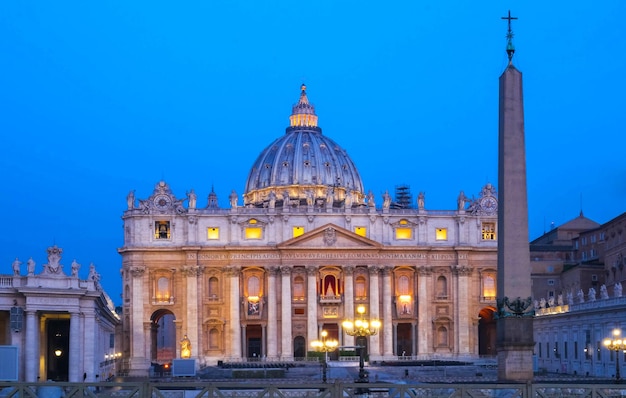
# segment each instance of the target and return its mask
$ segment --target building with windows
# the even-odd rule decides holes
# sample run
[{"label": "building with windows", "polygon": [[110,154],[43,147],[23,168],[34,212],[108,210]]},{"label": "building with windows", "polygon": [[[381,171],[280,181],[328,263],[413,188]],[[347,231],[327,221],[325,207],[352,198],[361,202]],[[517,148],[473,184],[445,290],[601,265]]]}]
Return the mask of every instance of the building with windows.
[{"label": "building with windows", "polygon": [[[286,361],[306,357],[311,341],[318,339],[322,328],[342,346],[365,345],[371,361],[391,359],[403,354],[417,358],[470,358],[495,354],[495,329],[497,246],[497,193],[491,183],[477,189],[478,199],[470,200],[461,192],[454,210],[429,209],[424,194],[419,193],[415,207],[394,203],[387,192],[380,199],[365,189],[357,168],[344,149],[321,131],[315,111],[303,85],[298,102],[293,107],[287,132],[261,150],[248,175],[242,201],[234,190],[230,195],[230,208],[219,208],[216,192],[211,192],[206,203],[199,204],[193,189],[184,198],[177,195],[164,180],[157,183],[150,197],[136,199],[132,190],[128,197],[128,209],[123,213],[124,245],[118,250],[122,257],[123,301],[123,350],[129,374],[145,375],[151,366],[180,358],[179,341],[186,335],[191,343],[191,356],[198,366],[257,358]],[[355,317],[357,307],[365,306],[367,317],[381,320],[380,333],[358,341],[341,330],[342,319]]]},{"label": "building with windows", "polygon": [[[548,296],[536,295],[536,317],[534,321],[534,331],[536,343],[535,352],[539,367],[564,373],[611,377],[616,376],[616,366],[622,367],[626,362],[626,354],[612,351],[604,347],[603,340],[613,337],[613,329],[622,330],[622,335],[626,334],[626,297],[622,293],[622,284],[626,282],[626,272],[623,271],[626,265],[626,212],[619,216],[602,225],[586,220],[582,220],[583,216],[566,223],[561,235],[565,237],[562,246],[567,253],[562,271],[552,276],[559,288],[554,290],[556,298]],[[538,279],[533,278],[533,283],[537,285]],[[622,356],[618,362],[616,355]],[[577,231],[571,229],[575,224]],[[556,236],[557,231],[551,233]]]},{"label": "building with windows", "polygon": [[116,373],[116,364],[121,358],[121,352],[116,344],[116,330],[121,320],[116,312],[112,302],[100,285],[100,276],[94,265],[90,265],[87,279],[80,279],[79,274],[81,265],[74,260],[66,270],[61,262],[63,250],[55,245],[47,249],[47,263],[39,268],[31,257],[24,265],[17,257],[12,263],[12,274],[0,274],[0,364],[0,380],[35,382],[48,380],[77,382],[86,381],[103,381]]}]

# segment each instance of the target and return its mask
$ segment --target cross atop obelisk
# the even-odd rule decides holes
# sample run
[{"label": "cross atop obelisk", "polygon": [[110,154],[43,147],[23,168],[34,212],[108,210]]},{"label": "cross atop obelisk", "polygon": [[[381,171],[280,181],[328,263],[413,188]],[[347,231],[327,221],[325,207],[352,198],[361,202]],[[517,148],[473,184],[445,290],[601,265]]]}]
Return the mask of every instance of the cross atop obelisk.
[{"label": "cross atop obelisk", "polygon": [[511,63],[515,49],[512,40],[514,36],[511,26],[511,20],[515,20],[519,19],[516,17],[512,17],[511,14],[510,9],[508,12],[508,16],[500,18],[508,20],[508,29],[506,37],[507,37],[507,47],[506,51],[508,55],[509,63]]},{"label": "cross atop obelisk", "polygon": [[511,40],[513,36],[510,25],[512,18],[510,14],[506,18],[509,23],[507,53],[509,57],[509,64],[499,79],[499,150],[498,173],[499,204],[498,209],[498,258],[497,321],[496,325],[497,341],[498,379],[502,381],[533,381],[533,350],[534,346],[533,329],[534,308],[531,297],[531,281],[528,224],[524,117],[522,86],[522,75],[512,64],[514,49]]}]

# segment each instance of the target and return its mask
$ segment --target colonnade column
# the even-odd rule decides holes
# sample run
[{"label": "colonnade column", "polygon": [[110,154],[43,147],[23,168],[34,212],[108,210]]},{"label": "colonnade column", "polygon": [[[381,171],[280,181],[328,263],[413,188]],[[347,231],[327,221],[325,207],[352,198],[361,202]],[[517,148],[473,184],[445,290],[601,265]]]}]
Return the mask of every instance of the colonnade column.
[{"label": "colonnade column", "polygon": [[453,270],[457,277],[457,290],[454,299],[456,309],[457,307],[456,316],[457,332],[458,340],[456,343],[457,347],[456,348],[460,354],[470,354],[470,348],[469,301],[465,298],[469,297],[469,285],[468,280],[471,272],[471,268],[464,266],[455,266]]},{"label": "colonnade column", "polygon": [[[347,318],[353,319],[355,314],[354,309],[354,266],[343,266],[345,290],[344,293],[344,316]],[[345,334],[343,342],[343,345],[350,346],[355,346],[354,337],[349,335]]]},{"label": "colonnade column", "polygon": [[25,312],[26,316],[26,334],[25,357],[26,361],[25,374],[25,382],[36,382],[39,374],[39,347],[40,335],[38,322],[39,318],[36,311],[27,309]]},{"label": "colonnade column", "polygon": [[[83,362],[83,370],[87,375],[86,381],[95,381],[95,375],[98,371],[99,361],[95,356],[96,352],[95,344],[91,344],[88,340],[83,343],[84,347]],[[87,312],[82,315],[84,320],[84,329],[83,336],[94,336],[96,332],[95,314],[91,312]],[[82,379],[76,381],[82,382]]]},{"label": "colonnade column", "polygon": [[313,266],[306,266],[307,278],[307,339],[306,344],[307,346],[306,350],[309,351],[311,342],[318,339],[318,315],[317,308],[318,310],[317,299],[317,267]]},{"label": "colonnade column", "polygon": [[[380,319],[379,306],[380,291],[379,288],[379,267],[376,265],[369,267],[370,279],[370,292],[369,296],[370,308],[369,314],[365,314],[371,319]],[[370,348],[369,346],[370,358],[373,360],[381,360],[379,334],[370,337]]]},{"label": "colonnade column", "polygon": [[144,289],[144,284],[145,266],[134,266],[129,270],[132,277],[132,294],[134,298],[131,304],[131,313],[132,325],[130,326],[131,340],[131,348],[130,375],[137,376],[146,376],[148,373],[150,362],[149,354],[150,356],[149,346],[146,350],[146,338],[151,335],[144,333],[144,322],[145,316],[143,304],[150,298],[146,296]]},{"label": "colonnade column", "polygon": [[267,296],[268,300],[267,313],[268,318],[267,327],[267,358],[270,360],[278,360],[277,321],[277,315],[276,278],[278,267],[274,266],[267,267],[268,275],[268,292]]},{"label": "colonnade column", "polygon": [[418,322],[417,339],[418,355],[426,355],[431,351],[429,344],[432,346],[432,325],[430,321],[432,318],[430,308],[430,304],[432,296],[431,290],[432,282],[432,268],[427,266],[418,267],[418,286]]},{"label": "colonnade column", "polygon": [[393,331],[394,333],[392,318],[392,303],[391,296],[392,298],[391,283],[391,267],[387,266],[382,268],[383,278],[383,295],[382,297],[383,311],[382,330],[383,334],[383,356],[389,359],[393,357]]},{"label": "colonnade column", "polygon": [[[77,382],[82,381],[82,369],[84,365],[81,359],[83,352],[81,345],[84,341],[80,333],[80,314],[77,312],[70,312],[70,324],[69,328],[70,342],[69,358],[68,381],[71,382]],[[94,346],[96,342],[90,344],[87,340],[86,346]],[[94,336],[93,332],[92,334],[84,336]]]},{"label": "colonnade column", "polygon": [[292,310],[291,283],[291,268],[287,266],[280,267],[281,273],[282,302],[281,309],[281,360],[289,360],[293,359],[292,338],[292,318],[291,314]]},{"label": "colonnade column", "polygon": [[231,357],[239,360],[242,356],[241,321],[240,289],[239,285],[240,269],[234,267],[230,267],[226,270],[230,278],[230,323],[229,327],[231,351]]}]

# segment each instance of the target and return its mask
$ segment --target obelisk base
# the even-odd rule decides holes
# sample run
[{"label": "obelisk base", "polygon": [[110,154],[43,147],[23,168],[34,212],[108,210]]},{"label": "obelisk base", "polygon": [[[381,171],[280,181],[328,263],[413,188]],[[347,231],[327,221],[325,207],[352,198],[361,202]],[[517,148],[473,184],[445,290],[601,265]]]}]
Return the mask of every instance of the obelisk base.
[{"label": "obelisk base", "polygon": [[508,381],[513,382],[529,382],[533,380],[534,371],[533,366],[533,354],[535,342],[533,336],[533,317],[507,317],[498,319],[496,329],[499,336],[497,350],[498,380],[504,382]]}]

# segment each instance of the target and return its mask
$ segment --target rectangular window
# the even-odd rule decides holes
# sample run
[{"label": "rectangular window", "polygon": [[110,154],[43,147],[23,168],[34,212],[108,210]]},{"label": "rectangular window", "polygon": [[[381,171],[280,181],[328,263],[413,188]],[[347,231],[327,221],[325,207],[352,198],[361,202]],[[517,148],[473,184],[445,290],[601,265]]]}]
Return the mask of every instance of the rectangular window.
[{"label": "rectangular window", "polygon": [[111,333],[109,337],[109,348],[114,348],[115,346],[115,334]]},{"label": "rectangular window", "polygon": [[548,341],[546,344],[546,358],[550,358],[550,344]]},{"label": "rectangular window", "polygon": [[170,239],[170,222],[168,221],[155,221],[155,230],[154,235],[155,239]]},{"label": "rectangular window", "polygon": [[568,342],[566,341],[564,341],[563,352],[564,358],[567,359],[568,359]]},{"label": "rectangular window", "polygon": [[305,315],[305,309],[303,308],[294,308],[294,315]]},{"label": "rectangular window", "polygon": [[404,240],[411,239],[412,237],[412,229],[410,228],[396,228],[396,239],[400,240]]},{"label": "rectangular window", "polygon": [[300,236],[304,234],[304,227],[302,226],[294,226],[292,230],[293,232],[293,236],[294,238]]},{"label": "rectangular window", "polygon": [[436,240],[447,240],[447,228],[436,228],[435,235]]},{"label": "rectangular window", "polygon": [[249,227],[245,228],[245,238],[248,239],[261,239],[262,237],[262,229],[259,227]]},{"label": "rectangular window", "polygon": [[210,240],[219,240],[219,227],[208,227],[207,230],[207,239]]},{"label": "rectangular window", "polygon": [[492,223],[486,222],[482,224],[482,239],[485,240],[496,240],[495,223]]},{"label": "rectangular window", "polygon": [[366,227],[355,227],[354,232],[358,235],[365,237],[366,237],[367,229]]},{"label": "rectangular window", "polygon": [[549,279],[547,282],[548,285],[550,286],[554,286],[555,284],[555,280],[553,279]]},{"label": "rectangular window", "polygon": [[578,360],[578,342],[576,341],[574,341],[574,359]]},{"label": "rectangular window", "polygon": [[597,341],[596,344],[596,358],[599,362],[601,359],[601,348],[602,346],[600,341]]}]

